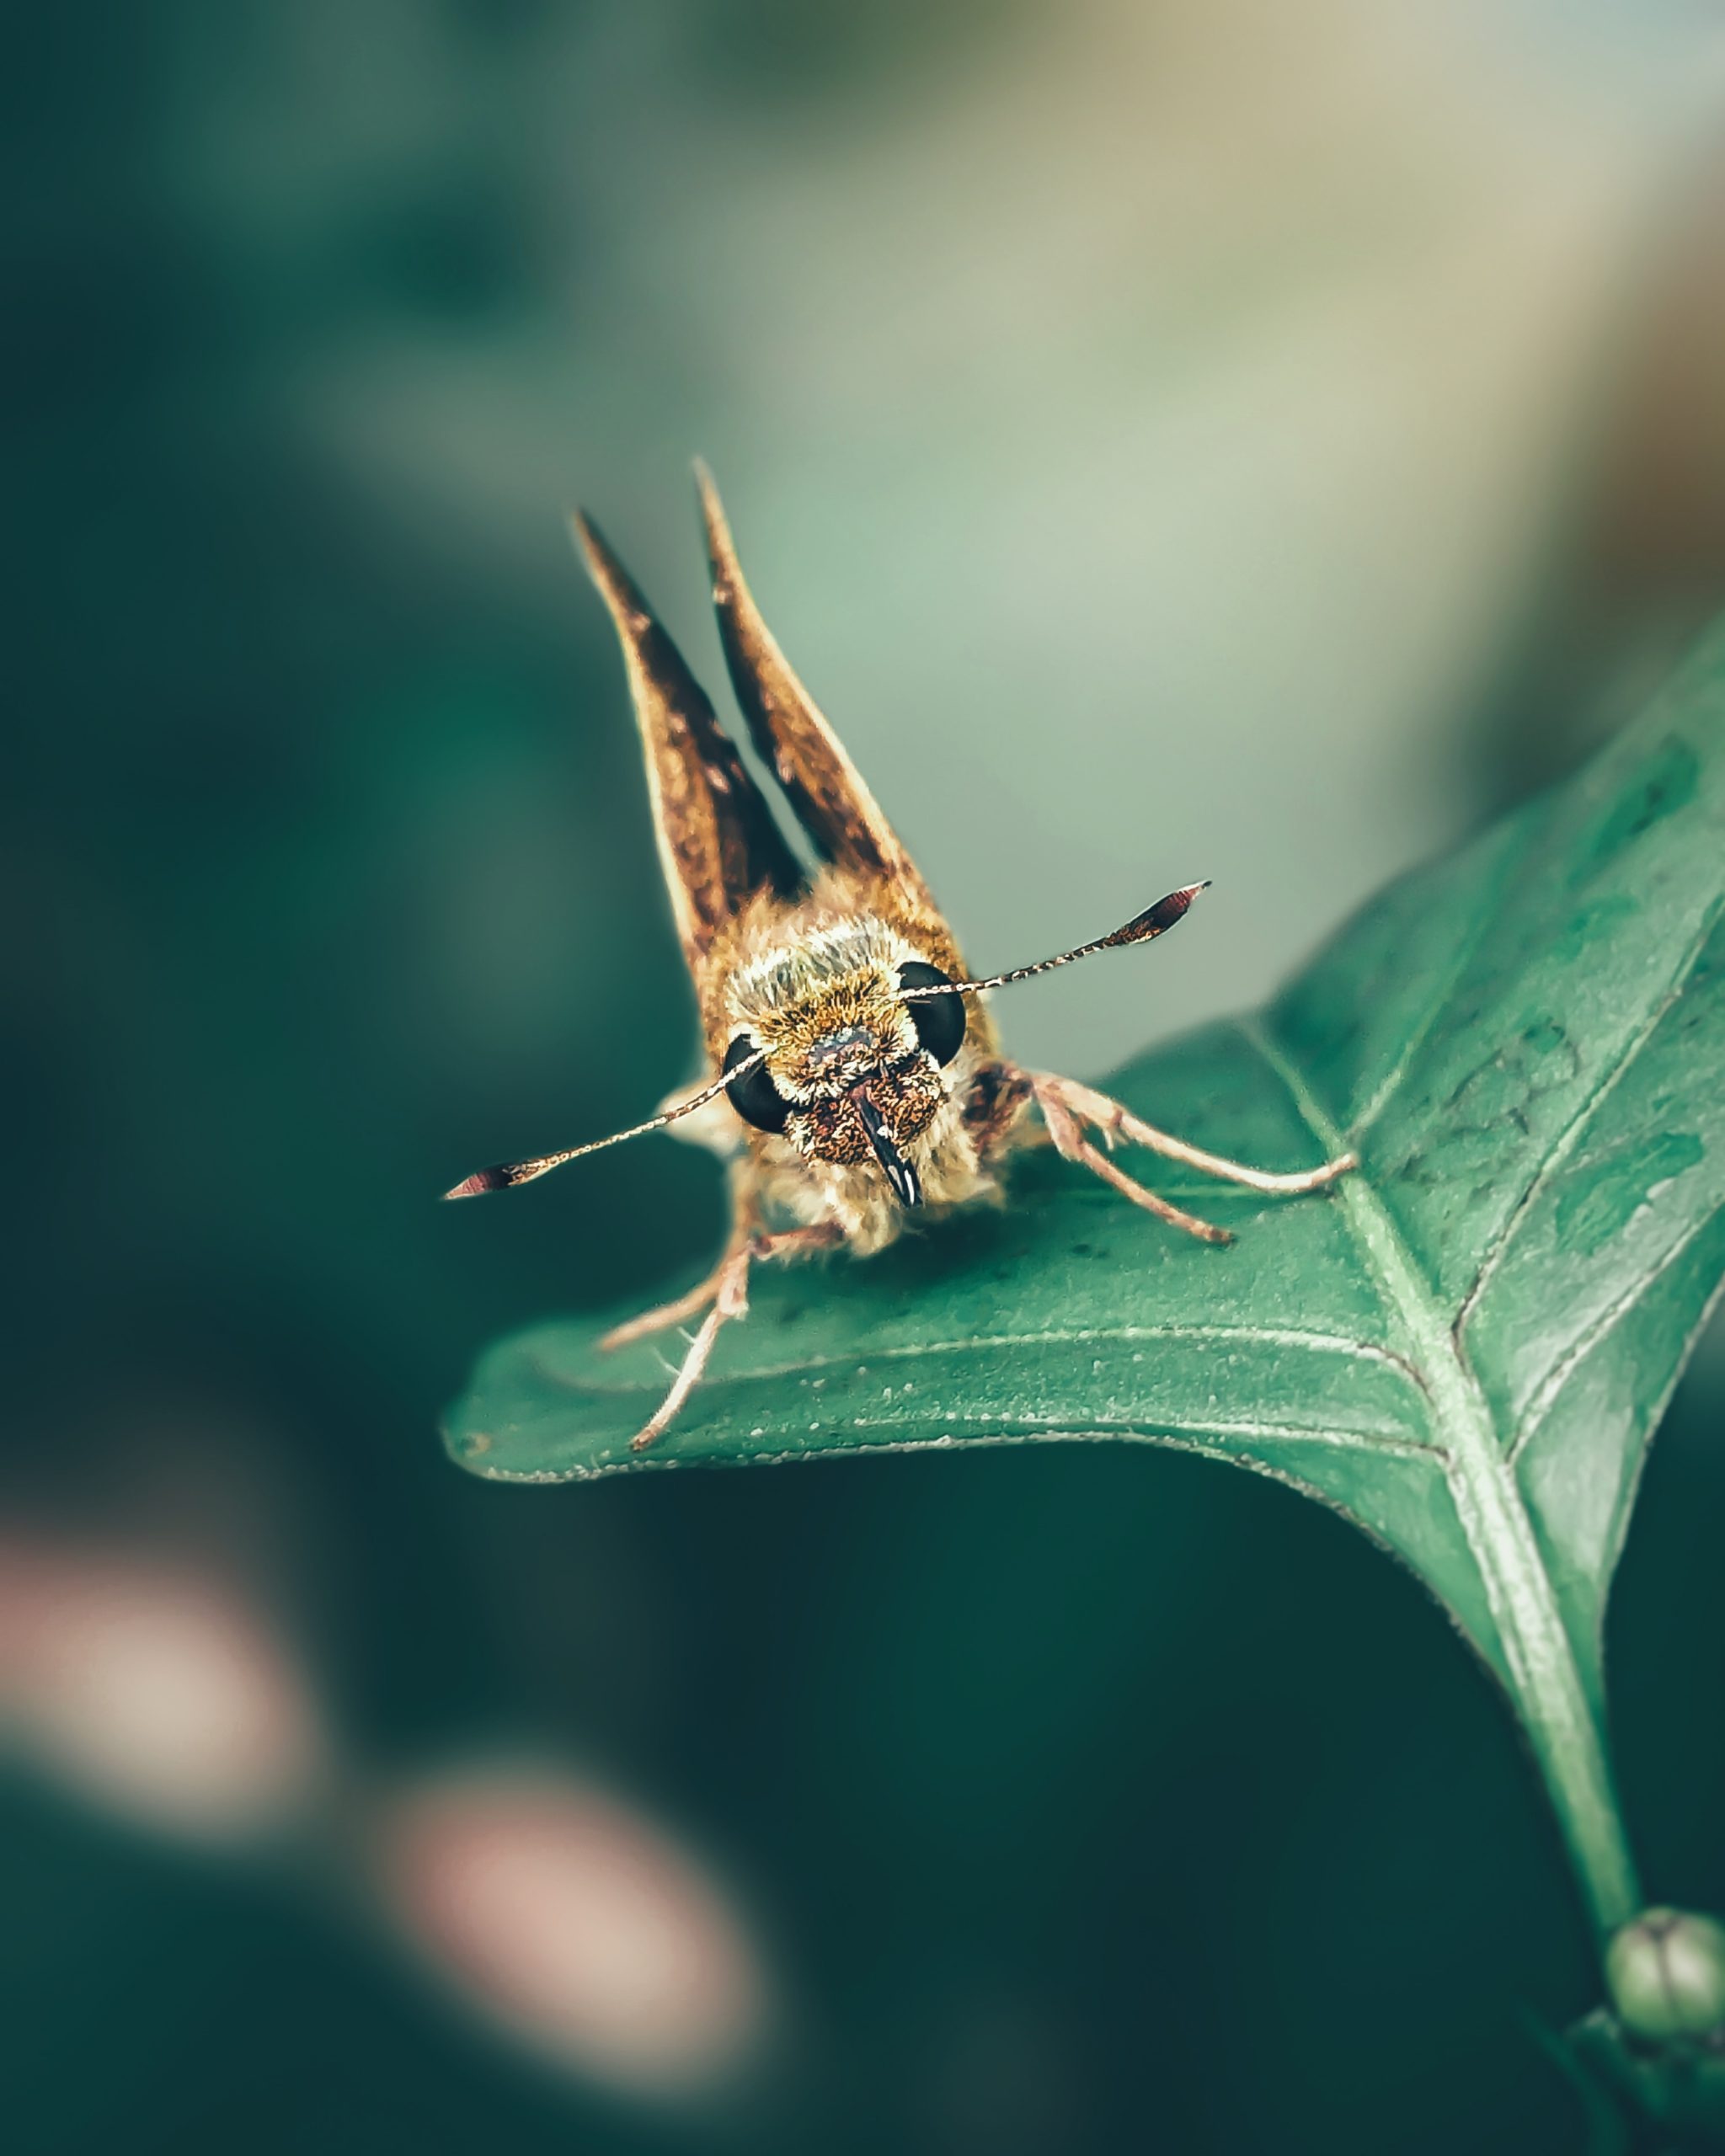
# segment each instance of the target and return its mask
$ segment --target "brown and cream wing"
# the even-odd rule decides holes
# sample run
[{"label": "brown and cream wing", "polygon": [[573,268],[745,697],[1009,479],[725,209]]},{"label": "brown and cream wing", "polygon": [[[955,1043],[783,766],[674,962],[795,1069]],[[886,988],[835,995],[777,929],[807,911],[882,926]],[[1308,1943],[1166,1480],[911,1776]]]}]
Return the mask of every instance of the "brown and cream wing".
[{"label": "brown and cream wing", "polygon": [[740,571],[728,522],[711,475],[697,464],[697,478],[708,545],[718,627],[734,687],[758,751],[769,761],[810,842],[825,861],[895,884],[911,903],[933,912],[932,899],[914,863],[840,741],[768,631]]},{"label": "brown and cream wing", "polygon": [[617,628],[644,751],[656,835],[676,923],[692,970],[697,970],[714,940],[756,893],[767,889],[789,899],[802,888],[803,873],[768,804],[684,659],[592,520],[579,514],[573,520],[577,543]]}]

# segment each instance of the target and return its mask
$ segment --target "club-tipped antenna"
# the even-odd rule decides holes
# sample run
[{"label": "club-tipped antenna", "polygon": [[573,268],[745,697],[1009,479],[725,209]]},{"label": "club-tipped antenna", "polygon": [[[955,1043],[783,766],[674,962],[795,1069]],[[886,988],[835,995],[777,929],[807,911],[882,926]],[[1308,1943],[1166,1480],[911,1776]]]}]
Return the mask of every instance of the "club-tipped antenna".
[{"label": "club-tipped antenna", "polygon": [[[443,1194],[446,1199],[466,1198],[530,1182],[569,1162],[661,1129],[710,1102],[764,1062],[768,1052],[763,1047],[735,1065],[700,1091],[644,1123],[577,1147],[534,1158],[494,1166],[477,1171]],[[985,978],[899,990],[902,1001],[924,1000],[941,995],[990,990],[1029,978],[1108,948],[1121,947],[1153,940],[1177,924],[1208,884],[1207,880],[1172,891],[1109,934],[1038,962]]]},{"label": "club-tipped antenna", "polygon": [[1087,942],[1055,956],[987,978],[950,982],[899,990],[901,1001],[924,1000],[947,995],[986,990],[1017,982],[1105,950],[1154,940],[1182,920],[1197,896],[1209,887],[1209,879],[1171,892],[1108,936]]},{"label": "club-tipped antenna", "polygon": [[527,1182],[573,1161],[663,1128],[713,1100],[719,1093],[765,1061],[767,1051],[762,1048],[738,1063],[699,1091],[642,1123],[576,1147],[542,1156],[491,1166],[475,1172],[442,1195],[447,1200],[468,1198]]}]

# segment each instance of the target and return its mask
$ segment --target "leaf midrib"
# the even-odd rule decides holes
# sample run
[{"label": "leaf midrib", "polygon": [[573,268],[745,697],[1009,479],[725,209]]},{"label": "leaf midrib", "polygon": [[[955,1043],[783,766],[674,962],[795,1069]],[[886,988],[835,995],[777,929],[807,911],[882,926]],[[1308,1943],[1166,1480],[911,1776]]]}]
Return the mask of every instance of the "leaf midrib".
[{"label": "leaf midrib", "polygon": [[[1599,1927],[1607,1931],[1628,1920],[1639,1905],[1639,1890],[1621,1829],[1599,1730],[1514,1469],[1506,1456],[1488,1404],[1466,1359],[1453,1325],[1366,1169],[1342,1178],[1334,1193],[1387,1315],[1412,1350],[1407,1359],[1429,1393],[1434,1433],[1447,1458],[1446,1481],[1484,1590],[1503,1657],[1505,1673],[1536,1753],[1557,1769],[1547,1775]],[[1275,1074],[1326,1153],[1340,1150],[1344,1139],[1303,1075],[1255,1017],[1240,1022],[1242,1036]]]}]

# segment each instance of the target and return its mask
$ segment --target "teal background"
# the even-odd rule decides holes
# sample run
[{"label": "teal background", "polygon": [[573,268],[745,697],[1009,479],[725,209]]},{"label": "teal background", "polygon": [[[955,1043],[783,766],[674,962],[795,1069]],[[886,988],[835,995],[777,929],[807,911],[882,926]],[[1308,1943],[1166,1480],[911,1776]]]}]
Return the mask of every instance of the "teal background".
[{"label": "teal background", "polygon": [[[1567,766],[1665,669],[1725,584],[1721,38],[1701,10],[948,4],[854,11],[711,0],[650,7],[82,0],[13,22],[7,77],[12,780],[5,787],[4,995],[16,1232],[7,1495],[15,1547],[81,1538],[220,1565],[282,1625],[362,1780],[523,1744],[593,1764],[714,1856],[761,1936],[789,2006],[760,2082],[708,2109],[633,2105],[525,2061],[378,1938],[350,1882],[161,1840],[24,1752],[0,1835],[10,2147],[21,2150],[922,2151],[1567,2150],[1579,2116],[1529,2025],[1561,2025],[1595,1996],[1578,1912],[1509,1717],[1419,1591],[1336,1521],[1283,1492],[1172,1456],[1061,1448],[531,1491],[484,1489],[444,1463],[434,1424],[485,1340],[538,1315],[650,1292],[713,1244],[721,1207],[711,1162],[657,1140],[484,1207],[430,1202],[467,1168],[634,1120],[690,1069],[694,1049],[615,651],[558,528],[586,500],[713,677],[686,461],[702,449],[718,470],[761,598],[985,963],[1033,957],[1204,873],[1218,889],[1125,990],[1100,966],[1027,989],[1005,1018],[1025,1053],[1092,1075],[1158,1033],[1251,1000],[1382,878]],[[1631,1824],[1658,1897],[1725,1907],[1722,1362],[1712,1347],[1658,1444],[1612,1619],[1610,1674]]]}]

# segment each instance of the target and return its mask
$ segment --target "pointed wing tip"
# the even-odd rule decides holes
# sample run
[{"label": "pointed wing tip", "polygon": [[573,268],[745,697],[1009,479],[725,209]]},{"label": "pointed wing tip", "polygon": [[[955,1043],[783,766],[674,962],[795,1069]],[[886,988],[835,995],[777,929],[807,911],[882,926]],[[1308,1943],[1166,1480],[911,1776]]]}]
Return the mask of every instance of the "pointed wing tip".
[{"label": "pointed wing tip", "polygon": [[586,560],[590,568],[593,567],[595,557],[606,554],[609,551],[590,514],[578,505],[568,512],[567,520],[572,540]]},{"label": "pointed wing tip", "polygon": [[627,569],[594,520],[586,511],[578,509],[570,515],[570,532],[590,576],[628,643],[652,622],[651,610]]},{"label": "pointed wing tip", "polygon": [[729,583],[737,574],[734,546],[726,514],[711,471],[703,459],[697,456],[692,461],[698,506],[707,540],[709,559],[713,573],[715,601],[723,606],[729,600]]}]

